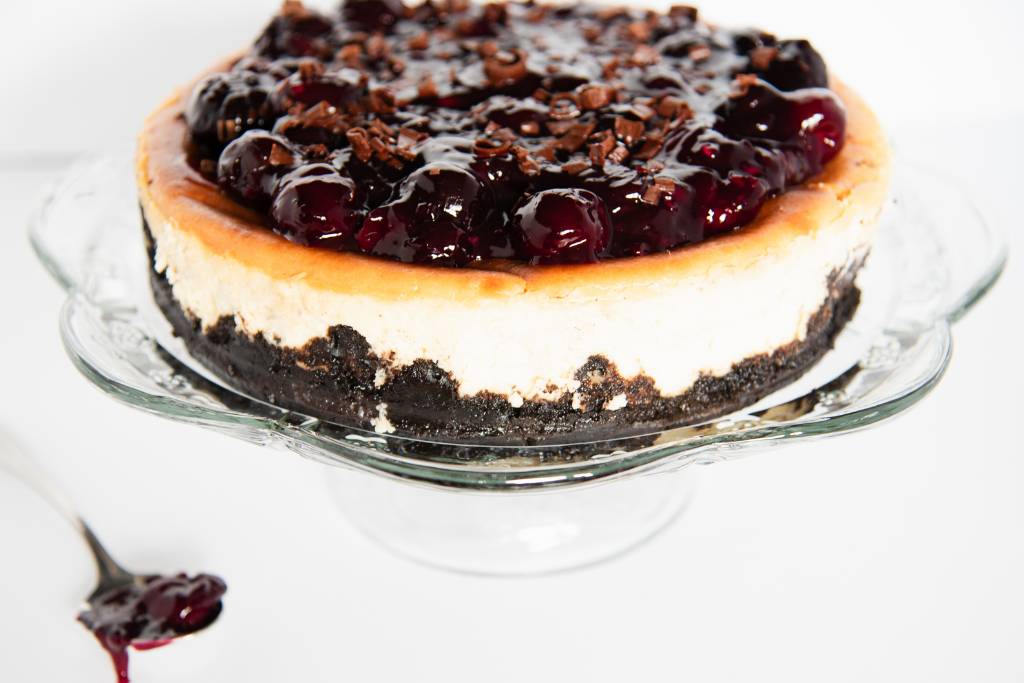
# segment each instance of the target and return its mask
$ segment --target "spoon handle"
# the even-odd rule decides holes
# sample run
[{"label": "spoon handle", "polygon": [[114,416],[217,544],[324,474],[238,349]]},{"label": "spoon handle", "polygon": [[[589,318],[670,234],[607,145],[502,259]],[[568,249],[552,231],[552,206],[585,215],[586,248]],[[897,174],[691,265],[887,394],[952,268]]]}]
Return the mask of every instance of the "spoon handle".
[{"label": "spoon handle", "polygon": [[93,554],[99,574],[101,585],[115,583],[132,576],[125,570],[113,560],[92,530],[78,514],[68,498],[12,438],[0,431],[0,467],[27,485],[46,501],[80,534]]}]

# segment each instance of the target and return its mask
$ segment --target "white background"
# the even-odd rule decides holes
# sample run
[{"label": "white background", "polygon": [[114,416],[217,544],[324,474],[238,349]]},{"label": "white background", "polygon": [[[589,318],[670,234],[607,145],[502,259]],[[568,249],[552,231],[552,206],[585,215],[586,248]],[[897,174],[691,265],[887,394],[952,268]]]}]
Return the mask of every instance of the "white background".
[{"label": "white background", "polygon": [[[921,161],[963,182],[989,220],[1007,230],[1015,253],[1002,283],[956,330],[956,354],[946,379],[921,406],[900,419],[863,434],[791,448],[705,470],[699,498],[680,522],[628,557],[576,573],[525,580],[467,579],[398,560],[359,536],[329,505],[317,465],[138,413],[107,400],[77,375],[59,347],[55,318],[63,296],[35,262],[24,239],[25,220],[43,183],[74,153],[130,144],[144,114],[176,85],[255,35],[276,4],[271,0],[48,1],[0,6],[0,387],[0,427],[16,436],[58,477],[124,564],[142,569],[213,569],[229,579],[228,607],[216,627],[192,641],[133,657],[136,683],[167,681],[547,681],[1024,681],[1024,449],[1020,440],[1023,272],[1014,258],[1024,252],[1024,98],[1020,2],[980,0],[971,3],[718,1],[704,7],[712,18],[812,37],[833,68],[877,106],[903,157]],[[89,559],[70,531],[19,483],[0,475],[0,681],[111,681],[105,656],[71,617],[93,581]]]}]

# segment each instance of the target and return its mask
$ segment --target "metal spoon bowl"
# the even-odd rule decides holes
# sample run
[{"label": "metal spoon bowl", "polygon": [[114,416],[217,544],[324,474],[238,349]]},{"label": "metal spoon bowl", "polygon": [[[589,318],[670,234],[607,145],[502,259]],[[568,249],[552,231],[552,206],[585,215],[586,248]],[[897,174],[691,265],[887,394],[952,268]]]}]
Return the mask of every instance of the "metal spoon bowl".
[{"label": "metal spoon bowl", "polygon": [[0,467],[29,486],[54,509],[81,535],[93,556],[98,572],[97,585],[87,598],[78,615],[78,620],[92,632],[112,658],[119,683],[128,683],[128,647],[145,650],[166,645],[179,638],[194,634],[212,624],[220,614],[226,585],[220,578],[208,574],[146,575],[129,572],[112,558],[93,531],[77,512],[67,497],[12,438],[0,431]]}]

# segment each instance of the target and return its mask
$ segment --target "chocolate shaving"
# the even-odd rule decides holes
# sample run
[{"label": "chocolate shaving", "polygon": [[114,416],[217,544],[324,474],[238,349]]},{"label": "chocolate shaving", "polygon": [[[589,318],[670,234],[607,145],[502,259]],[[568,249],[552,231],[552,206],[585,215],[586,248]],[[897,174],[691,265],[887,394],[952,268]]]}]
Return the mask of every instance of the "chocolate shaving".
[{"label": "chocolate shaving", "polygon": [[484,58],[492,57],[498,54],[500,50],[496,41],[492,40],[488,40],[480,43],[477,48],[478,55]]},{"label": "chocolate shaving", "polygon": [[538,122],[534,121],[526,121],[520,124],[520,131],[523,135],[530,136],[536,136],[540,134],[540,126]]},{"label": "chocolate shaving", "polygon": [[342,47],[338,52],[338,59],[342,62],[351,67],[357,67],[360,63],[363,51],[361,46],[356,43],[351,43]]},{"label": "chocolate shaving", "polygon": [[609,155],[608,153],[607,159],[613,163],[620,164],[629,156],[629,151],[624,145],[618,144]]},{"label": "chocolate shaving", "polygon": [[373,33],[366,41],[364,45],[367,56],[373,60],[381,60],[388,56],[390,52],[390,47],[382,34],[378,33]]},{"label": "chocolate shaving", "polygon": [[228,142],[234,139],[240,133],[236,119],[218,119],[216,123],[216,134],[219,141],[224,142]]},{"label": "chocolate shaving", "polygon": [[428,32],[424,31],[409,38],[406,44],[409,50],[416,51],[423,51],[429,48],[430,42],[430,35]]},{"label": "chocolate shaving", "polygon": [[438,88],[432,76],[427,73],[418,85],[417,90],[418,97],[424,99],[431,99],[438,96]]},{"label": "chocolate shaving", "polygon": [[651,28],[648,23],[638,21],[627,24],[624,28],[624,32],[627,38],[636,42],[647,43],[651,38]]},{"label": "chocolate shaving", "polygon": [[[398,141],[400,145],[412,145],[430,137],[428,134],[408,127],[401,127],[398,132]],[[403,140],[407,140],[408,142],[404,144]]]},{"label": "chocolate shaving", "polygon": [[758,84],[760,79],[757,75],[753,74],[742,73],[737,75],[734,80],[735,89],[730,95],[731,99],[745,96],[751,87]]},{"label": "chocolate shaving", "polygon": [[593,165],[599,167],[603,167],[608,154],[614,149],[615,141],[612,136],[606,136],[603,140],[594,143],[589,146],[589,157]]},{"label": "chocolate shaving", "polygon": [[619,57],[614,57],[602,65],[602,77],[608,80],[618,77],[621,64]]},{"label": "chocolate shaving", "polygon": [[554,148],[569,152],[576,152],[586,141],[595,128],[595,123],[590,123],[576,123],[570,126],[567,132],[554,142]]},{"label": "chocolate shaving", "polygon": [[630,64],[634,66],[647,66],[656,63],[660,60],[660,55],[657,50],[645,44],[641,44],[636,47],[629,59]]},{"label": "chocolate shaving", "polygon": [[381,160],[385,160],[390,156],[390,152],[388,146],[385,141],[378,137],[371,137],[369,141],[370,146],[377,158]]},{"label": "chocolate shaving", "polygon": [[384,137],[389,139],[393,139],[395,135],[394,129],[379,119],[375,119],[367,125],[367,129],[370,134],[377,137]]},{"label": "chocolate shaving", "polygon": [[686,5],[674,5],[669,8],[668,14],[672,19],[683,19],[691,23],[696,22],[698,17],[698,10],[694,7]]},{"label": "chocolate shaving", "polygon": [[389,88],[383,87],[378,87],[370,91],[369,98],[369,105],[372,112],[379,114],[391,114],[397,110],[395,95]]},{"label": "chocolate shaving", "polygon": [[658,204],[664,196],[669,196],[675,192],[676,184],[672,179],[664,177],[655,177],[653,181],[647,188],[642,196],[642,201],[651,204]]},{"label": "chocolate shaving", "polygon": [[579,105],[582,110],[595,110],[603,108],[613,101],[615,94],[615,89],[609,86],[603,85],[587,85],[582,88],[579,94]]},{"label": "chocolate shaving", "polygon": [[343,134],[348,127],[344,116],[329,103],[322,101],[308,109],[297,112],[288,117],[281,119],[278,124],[277,131],[283,134],[287,135],[289,131],[296,129],[315,128],[322,129],[335,136]]},{"label": "chocolate shaving", "polygon": [[304,83],[315,79],[324,74],[325,70],[324,64],[318,61],[310,59],[303,59],[298,65],[297,71],[300,78]]},{"label": "chocolate shaving", "polygon": [[520,146],[513,146],[510,151],[517,160],[520,171],[527,175],[537,175],[540,171],[540,165],[530,154],[528,150]]},{"label": "chocolate shaving", "polygon": [[616,136],[628,145],[639,139],[643,135],[645,128],[642,122],[626,118],[622,116],[617,116],[614,122],[614,129]]},{"label": "chocolate shaving", "polygon": [[561,171],[571,175],[578,175],[590,167],[590,165],[587,161],[579,160],[572,160],[574,161],[567,162],[561,165]]},{"label": "chocolate shaving", "polygon": [[663,145],[663,138],[652,133],[645,137],[639,150],[634,153],[633,157],[638,160],[645,161],[650,159],[656,155]]},{"label": "chocolate shaving", "polygon": [[492,86],[497,87],[508,86],[523,78],[527,72],[525,51],[517,48],[510,51],[501,51],[492,56],[485,58],[483,68],[485,75]]},{"label": "chocolate shaving", "polygon": [[528,22],[533,23],[538,23],[544,20],[550,10],[550,6],[544,5],[538,5],[529,9],[525,17]]},{"label": "chocolate shaving", "polygon": [[698,45],[693,45],[688,48],[688,56],[695,62],[702,62],[708,60],[712,55],[711,48],[705,44],[696,44]]},{"label": "chocolate shaving", "polygon": [[778,47],[772,47],[762,46],[754,49],[750,52],[749,57],[751,66],[756,70],[761,71],[768,69],[771,64],[776,58],[779,52]]},{"label": "chocolate shaving", "polygon": [[646,104],[641,104],[634,101],[626,111],[631,117],[643,122],[645,122],[653,118],[656,111]]},{"label": "chocolate shaving", "polygon": [[675,96],[667,95],[659,99],[655,108],[658,115],[664,118],[674,121],[683,121],[687,120],[693,116],[692,110],[687,102]]},{"label": "chocolate shaving", "polygon": [[507,127],[499,127],[490,132],[490,137],[496,140],[511,142],[517,141],[518,137],[514,131]]},{"label": "chocolate shaving", "polygon": [[369,142],[369,138],[366,129],[359,127],[349,129],[346,133],[346,137],[356,157],[361,161],[366,162],[373,156],[373,151]]},{"label": "chocolate shaving", "polygon": [[574,122],[570,119],[568,120],[550,120],[545,122],[545,126],[551,134],[558,136],[565,134],[570,129]]},{"label": "chocolate shaving", "polygon": [[626,16],[629,12],[623,6],[612,6],[610,7],[603,7],[597,11],[596,15],[599,20],[603,22],[609,22],[620,17]]},{"label": "chocolate shaving", "polygon": [[580,116],[579,104],[577,95],[573,93],[559,93],[553,95],[549,103],[549,117],[557,121],[575,118]]}]

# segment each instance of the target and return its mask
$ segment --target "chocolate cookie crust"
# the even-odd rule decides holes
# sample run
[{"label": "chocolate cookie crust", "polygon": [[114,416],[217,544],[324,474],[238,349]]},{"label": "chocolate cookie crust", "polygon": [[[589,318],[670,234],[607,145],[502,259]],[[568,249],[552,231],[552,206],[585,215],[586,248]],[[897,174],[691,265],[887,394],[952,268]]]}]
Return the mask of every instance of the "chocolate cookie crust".
[{"label": "chocolate cookie crust", "polygon": [[[828,298],[810,320],[806,336],[768,353],[745,358],[723,376],[704,375],[688,390],[679,396],[662,397],[649,377],[623,378],[613,363],[595,354],[576,373],[579,389],[553,400],[528,400],[513,405],[507,397],[485,392],[469,397],[459,396],[457,380],[429,358],[395,370],[371,350],[364,336],[349,326],[337,325],[299,349],[279,347],[261,334],[251,336],[237,327],[233,318],[226,315],[206,329],[177,302],[165,275],[151,268],[151,284],[156,302],[192,355],[229,386],[262,401],[350,427],[441,441],[524,445],[580,442],[629,436],[710,420],[751,404],[801,375],[832,347],[834,339],[856,311],[861,294],[853,282],[861,262],[830,277]],[[154,252],[148,226],[146,233],[151,264]]]}]

